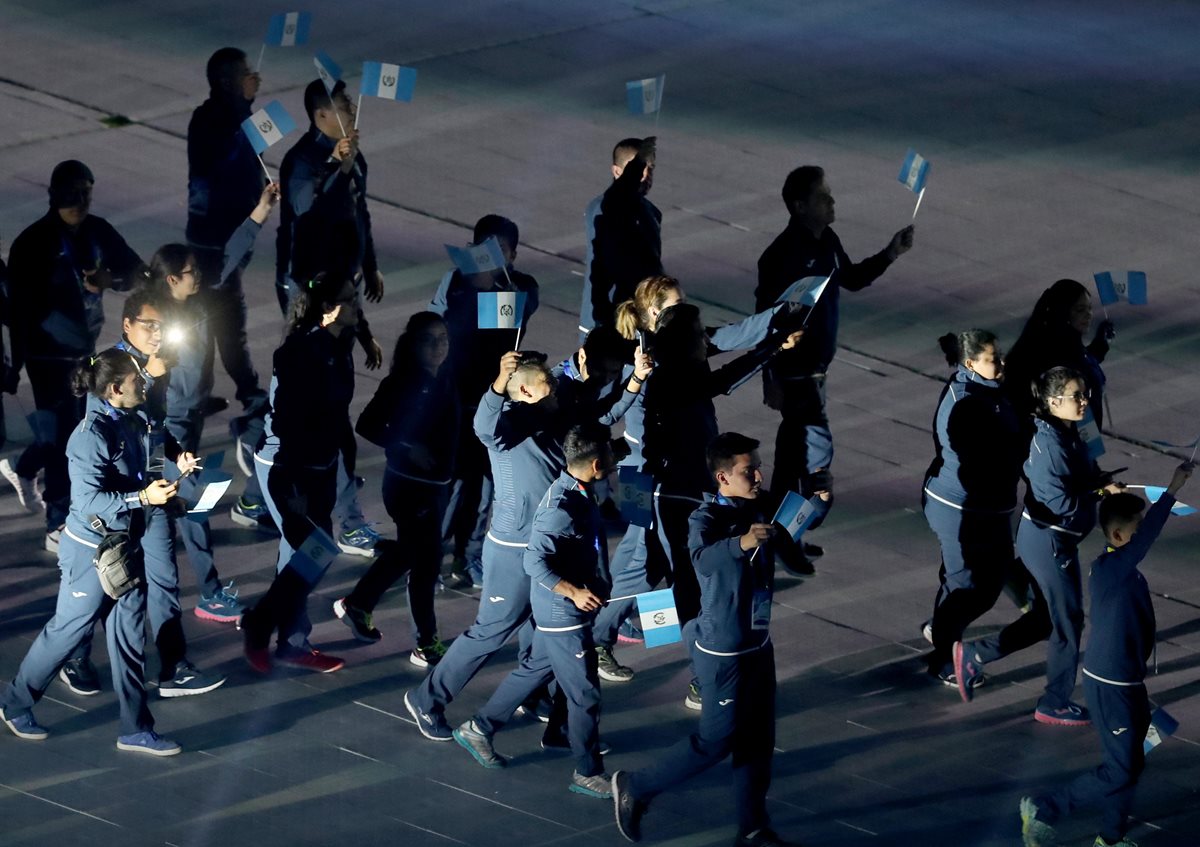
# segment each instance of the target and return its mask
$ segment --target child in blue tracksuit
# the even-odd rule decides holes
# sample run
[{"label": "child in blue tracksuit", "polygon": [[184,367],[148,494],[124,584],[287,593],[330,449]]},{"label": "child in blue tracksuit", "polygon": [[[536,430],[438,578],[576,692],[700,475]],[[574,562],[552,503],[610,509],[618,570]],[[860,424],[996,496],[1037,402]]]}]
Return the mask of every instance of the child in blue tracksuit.
[{"label": "child in blue tracksuit", "polygon": [[1035,581],[1035,602],[1029,611],[998,634],[969,644],[958,641],[954,647],[955,672],[961,696],[971,700],[974,682],[986,664],[1049,637],[1047,649],[1047,683],[1033,715],[1038,722],[1059,726],[1086,726],[1089,722],[1086,708],[1070,701],[1077,675],[1080,640],[1084,621],[1078,545],[1095,526],[1097,504],[1103,495],[1119,492],[1123,487],[1098,469],[1076,427],[1088,407],[1087,383],[1078,371],[1056,366],[1038,377],[1034,386],[1038,400],[1036,429],[1024,467],[1027,484],[1025,505],[1017,535],[1017,552]]},{"label": "child in blue tracksuit", "polygon": [[929,659],[929,671],[953,686],[952,649],[968,625],[994,605],[1014,560],[1011,515],[1016,506],[1017,488],[1024,449],[1019,422],[1002,389],[1004,373],[996,336],[989,331],[975,329],[942,338],[948,360],[957,367],[940,396],[934,424],[935,457],[926,474],[922,491],[923,511],[941,547],[940,585],[931,622],[934,650]]},{"label": "child in blue tracksuit", "polygon": [[[72,376],[72,387],[77,396],[87,396],[87,412],[68,440],[67,457],[71,486],[70,508],[60,545],[59,560],[62,577],[55,614],[31,645],[14,680],[0,698],[0,718],[14,734],[27,740],[45,740],[49,733],[38,724],[31,711],[57,672],[99,620],[104,620],[113,681],[120,709],[119,749],[159,756],[179,754],[180,745],[156,735],[144,687],[144,660],[146,593],[144,582],[114,601],[103,593],[93,558],[106,532],[128,533],[128,559],[134,574],[141,570],[141,542],[146,526],[145,511],[148,506],[162,506],[176,495],[177,485],[163,480],[147,481],[145,435],[148,423],[138,410],[145,401],[145,384],[138,364],[126,352],[109,349],[82,363]],[[183,460],[184,469],[191,470],[191,463]]]},{"label": "child in blue tracksuit", "polygon": [[456,741],[486,767],[502,767],[506,762],[492,747],[492,736],[535,690],[555,679],[567,703],[567,733],[576,768],[568,789],[586,796],[607,798],[611,792],[608,776],[603,769],[599,738],[600,690],[591,628],[596,612],[610,594],[611,583],[604,526],[595,498],[594,484],[605,477],[613,465],[609,428],[596,424],[572,427],[562,443],[566,469],[543,496],[532,521],[532,531],[523,558],[523,569],[529,580],[528,597],[536,625],[530,651],[475,716],[453,732]]},{"label": "child in blue tracksuit", "polygon": [[655,763],[638,771],[616,771],[611,782],[620,834],[632,841],[641,840],[640,820],[654,796],[708,769],[731,754],[733,761],[733,787],[738,819],[737,847],[768,847],[785,843],[771,830],[764,802],[770,783],[774,744],[776,680],[770,626],[775,548],[791,539],[773,539],[776,530],[760,510],[762,477],[757,440],[732,432],[715,437],[705,452],[718,489],[689,518],[689,553],[700,584],[701,608],[698,618],[683,628],[703,700],[698,731],[657,755]]},{"label": "child in blue tracksuit", "polygon": [[420,312],[412,316],[398,342],[390,371],[358,419],[357,434],[384,448],[387,460],[382,488],[385,507],[395,523],[397,542],[404,547],[405,557],[379,556],[347,596],[334,602],[334,611],[360,641],[377,642],[382,636],[372,623],[372,612],[384,593],[406,572],[408,576],[408,598],[415,644],[409,661],[423,668],[444,652],[437,635],[434,596],[442,557],[441,530],[454,468],[460,413],[458,389],[447,361],[450,345],[446,323],[434,312]]},{"label": "child in blue tracksuit", "polygon": [[1108,543],[1107,550],[1092,563],[1089,580],[1091,634],[1084,662],[1084,688],[1092,718],[1100,737],[1103,759],[1098,769],[1078,777],[1052,794],[1022,798],[1020,810],[1026,847],[1054,844],[1053,823],[1076,809],[1089,805],[1103,807],[1103,825],[1093,847],[1134,846],[1125,836],[1136,785],[1144,766],[1144,739],[1152,717],[1144,681],[1155,642],[1156,622],[1148,583],[1138,568],[1165,525],[1177,494],[1193,473],[1194,463],[1180,464],[1165,492],[1142,517],[1144,504],[1140,497],[1129,493],[1114,494],[1101,502],[1099,521]]},{"label": "child in blue tracksuit", "polygon": [[337,495],[338,463],[345,460],[352,471],[356,445],[348,413],[354,390],[354,367],[351,355],[359,309],[354,281],[343,276],[319,273],[294,300],[286,338],[274,355],[270,394],[271,408],[264,442],[254,457],[268,507],[282,532],[275,578],[266,594],[242,618],[246,659],[254,670],[267,673],[273,664],[269,647],[272,636],[278,631],[278,646],[273,660],[283,665],[327,673],[340,669],[345,662],[314,649],[307,638],[311,628],[306,609],[308,595],[324,575],[331,561],[304,555],[302,548],[315,529],[332,533],[332,513]]}]

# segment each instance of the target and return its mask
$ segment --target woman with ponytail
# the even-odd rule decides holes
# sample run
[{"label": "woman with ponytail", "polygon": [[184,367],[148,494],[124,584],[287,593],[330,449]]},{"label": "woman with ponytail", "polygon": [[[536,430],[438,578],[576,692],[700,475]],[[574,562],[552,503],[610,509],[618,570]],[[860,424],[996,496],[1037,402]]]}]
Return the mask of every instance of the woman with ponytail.
[{"label": "woman with ponytail", "polygon": [[242,618],[246,658],[253,669],[265,673],[272,667],[270,640],[278,632],[278,646],[273,659],[280,664],[324,672],[336,671],[345,664],[341,659],[318,652],[307,640],[312,628],[305,609],[308,595],[324,575],[333,554],[313,557],[314,529],[326,534],[320,545],[329,547],[339,461],[344,461],[352,475],[356,446],[348,411],[354,390],[353,344],[359,311],[354,280],[343,275],[317,274],[293,300],[284,341],[275,352],[264,443],[254,457],[268,508],[282,532],[275,578],[267,592]]},{"label": "woman with ponytail", "polygon": [[179,745],[156,734],[144,686],[144,661],[146,594],[144,579],[115,600],[105,594],[93,559],[106,535],[119,532],[129,536],[125,547],[128,570],[140,577],[142,554],[140,544],[146,527],[146,508],[164,505],[177,495],[177,484],[160,479],[147,483],[146,418],[138,411],[145,401],[145,382],[139,364],[127,353],[111,348],[83,362],[71,376],[75,396],[86,397],[86,414],[67,442],[67,456],[72,498],[58,553],[62,579],[55,615],[33,642],[13,682],[0,699],[0,716],[12,733],[26,740],[42,741],[50,734],[36,722],[32,710],[64,663],[99,621],[104,621],[114,688],[121,708],[117,749],[159,756],[179,754]]},{"label": "woman with ponytail", "polygon": [[1102,497],[1125,488],[1098,469],[1077,429],[1090,403],[1084,374],[1066,367],[1054,367],[1033,380],[1036,430],[1023,468],[1027,483],[1025,505],[1017,534],[1017,551],[1035,582],[1035,601],[1030,611],[996,635],[972,643],[957,642],[953,649],[956,678],[964,700],[971,700],[972,682],[987,664],[1047,638],[1047,682],[1033,716],[1040,723],[1062,726],[1083,726],[1091,723],[1086,708],[1071,701],[1077,674],[1080,643],[1084,620],[1078,546],[1095,526],[1097,505]]},{"label": "woman with ponytail", "polygon": [[[938,339],[948,363],[957,368],[941,392],[934,423],[935,456],[925,476],[922,494],[923,512],[941,547],[940,585],[930,626],[934,650],[929,661],[929,670],[948,685],[957,685],[952,662],[952,646],[961,639],[966,627],[994,605],[1013,561],[1012,519],[1023,452],[1018,419],[1002,389],[1004,370],[996,335],[986,330],[974,329]],[[973,684],[982,684],[982,676],[976,676]]]}]

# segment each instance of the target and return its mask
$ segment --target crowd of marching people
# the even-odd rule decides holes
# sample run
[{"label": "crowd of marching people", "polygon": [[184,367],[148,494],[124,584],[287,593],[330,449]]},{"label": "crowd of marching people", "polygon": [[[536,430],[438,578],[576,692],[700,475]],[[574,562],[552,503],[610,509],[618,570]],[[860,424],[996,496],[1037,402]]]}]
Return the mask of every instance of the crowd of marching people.
[{"label": "crowd of marching people", "polygon": [[[837,349],[840,293],[866,289],[914,245],[913,226],[898,231],[879,252],[855,263],[834,231],[834,197],[821,167],[799,166],[782,183],[788,223],[760,257],[754,314],[732,325],[710,326],[663,263],[660,210],[649,200],[657,157],[655,138],[625,138],[613,147],[611,184],[585,208],[587,251],[577,349],[553,359],[519,345],[539,305],[539,282],[515,268],[520,238],[517,223],[492,213],[478,219],[471,242],[499,253],[493,266],[456,265],[432,290],[429,308],[411,315],[390,355],[373,335],[367,312],[386,290],[374,247],[355,106],[341,80],[314,80],[303,92],[308,125],[271,181],[243,128],[261,83],[240,49],[222,48],[207,63],[210,94],[188,125],[187,234],[143,260],[91,206],[98,178],[83,161],[62,161],[49,176],[49,211],[16,237],[0,276],[11,354],[2,389],[15,394],[22,371],[33,393],[32,443],[0,464],[23,508],[45,516],[45,549],[57,555],[62,577],[55,611],[0,694],[0,718],[22,740],[46,740],[33,708],[56,678],[83,697],[102,687],[90,650],[96,623],[102,623],[120,714],[117,748],[160,757],[180,753],[180,745],[156,732],[145,681],[147,631],[158,653],[159,697],[206,695],[226,680],[193,661],[185,641],[177,551],[181,543],[197,583],[196,617],[239,627],[247,664],[264,675],[278,665],[330,673],[345,662],[313,646],[310,596],[339,552],[363,557],[370,565],[332,611],[361,642],[381,640],[372,616],[392,586],[404,579],[411,621],[410,663],[428,672],[402,699],[425,740],[457,743],[486,769],[508,764],[494,744],[499,730],[522,710],[547,719],[542,745],[572,754],[571,792],[612,801],[621,835],[640,841],[643,815],[656,795],[732,755],[739,846],[788,844],[772,829],[766,806],[774,747],[775,669],[769,622],[776,569],[807,579],[824,550],[777,518],[786,493],[804,498],[811,532],[834,506],[833,439],[826,410],[827,374]],[[1098,462],[1111,322],[1092,332],[1091,294],[1081,283],[1062,279],[1044,291],[1008,354],[995,333],[974,328],[940,339],[952,372],[935,407],[933,460],[920,488],[924,514],[941,550],[940,587],[924,626],[930,674],[972,702],[993,666],[1019,650],[1046,644],[1046,686],[1031,715],[1048,726],[1096,726],[1104,764],[1058,791],[1021,800],[1025,844],[1053,844],[1056,820],[1084,804],[1104,806],[1101,847],[1124,844],[1151,711],[1143,682],[1154,639],[1153,606],[1138,568],[1193,468],[1185,462],[1150,509]],[[640,771],[606,771],[600,727],[601,686],[635,679],[616,654],[619,641],[643,639],[637,598],[667,586],[691,670],[683,705],[700,713],[698,728]],[[230,514],[237,523],[280,535],[273,581],[253,603],[219,575],[206,495],[230,483],[198,454],[206,420],[228,405],[212,393],[217,360],[231,376],[239,405],[230,433],[245,480]],[[249,355],[242,273],[276,208],[275,285],[286,327],[265,381]],[[713,400],[753,382],[778,425],[769,490],[755,438],[720,428]],[[519,662],[475,714],[452,724],[446,711],[482,667],[515,635]],[[383,449],[382,500],[396,534],[376,532],[359,507],[358,438]],[[461,635],[439,629],[434,596],[439,583],[480,590],[478,616]],[[1099,525],[1108,547],[1090,568],[1092,636],[1082,668],[1085,705],[1076,696],[1084,620],[1080,542]],[[618,482],[645,495],[645,517],[629,519],[611,557],[608,536]],[[356,421],[350,416],[358,349],[368,368],[387,372]],[[1017,613],[1000,632],[972,639],[967,629],[1008,594]],[[101,349],[107,290],[122,292],[119,342]],[[484,304],[514,294],[506,327],[483,321]],[[717,368],[711,356],[737,353]]]}]

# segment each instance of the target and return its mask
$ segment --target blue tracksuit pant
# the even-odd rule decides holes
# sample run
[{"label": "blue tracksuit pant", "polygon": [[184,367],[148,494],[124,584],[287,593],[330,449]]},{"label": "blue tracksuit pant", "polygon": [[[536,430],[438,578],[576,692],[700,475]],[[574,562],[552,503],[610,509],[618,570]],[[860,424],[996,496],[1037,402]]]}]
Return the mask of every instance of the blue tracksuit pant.
[{"label": "blue tracksuit pant", "polygon": [[446,653],[411,696],[414,704],[423,713],[441,713],[491,657],[501,648],[514,633],[519,632],[521,657],[527,655],[532,638],[530,596],[530,579],[523,569],[525,546],[515,547],[498,544],[489,534],[484,543],[484,579],[476,620],[466,632],[454,639]]},{"label": "blue tracksuit pant", "polygon": [[149,709],[144,684],[144,661],[146,589],[142,587],[131,591],[115,602],[103,594],[92,560],[95,550],[64,533],[60,541],[59,556],[61,579],[55,614],[38,635],[22,662],[15,678],[0,700],[0,705],[9,719],[30,713],[62,666],[99,620],[104,622],[113,683],[120,709],[120,736],[153,729],[154,721]]}]

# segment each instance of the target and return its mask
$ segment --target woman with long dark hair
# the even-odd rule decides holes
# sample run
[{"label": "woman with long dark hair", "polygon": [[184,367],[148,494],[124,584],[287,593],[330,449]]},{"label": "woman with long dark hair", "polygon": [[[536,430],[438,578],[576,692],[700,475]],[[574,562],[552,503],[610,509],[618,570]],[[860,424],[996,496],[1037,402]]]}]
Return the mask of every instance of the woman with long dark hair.
[{"label": "woman with long dark hair", "polygon": [[254,457],[268,506],[281,532],[276,578],[266,593],[242,618],[246,658],[253,669],[265,673],[271,669],[270,640],[278,632],[278,646],[273,659],[280,664],[324,672],[338,671],[344,664],[341,659],[321,653],[307,641],[311,626],[306,611],[307,597],[326,571],[337,549],[330,536],[337,483],[337,463],[344,460],[352,470],[356,447],[348,410],[354,392],[353,331],[359,314],[354,280],[343,275],[319,274],[294,298],[283,343],[275,352],[265,442]]},{"label": "woman with long dark hair", "polygon": [[[125,351],[108,349],[82,363],[72,374],[72,393],[86,399],[86,414],[67,442],[67,457],[72,499],[59,549],[59,564],[62,578],[55,614],[30,647],[13,682],[0,698],[0,717],[14,734],[26,740],[44,740],[50,734],[35,721],[32,711],[63,664],[89,634],[97,621],[104,621],[113,683],[120,709],[118,749],[158,756],[179,754],[179,745],[155,733],[144,684],[146,592],[140,542],[145,531],[147,507],[164,505],[177,495],[177,484],[160,479],[147,483],[146,419],[138,412],[146,398],[146,384],[138,363]],[[124,534],[122,555],[127,570],[139,581],[114,600],[106,593],[94,560],[111,534]]]},{"label": "woman with long dark hair", "polygon": [[390,371],[358,419],[357,433],[385,450],[387,460],[382,491],[386,510],[396,524],[396,538],[405,550],[404,558],[380,555],[348,596],[334,602],[334,611],[361,641],[374,642],[383,637],[372,621],[373,610],[385,592],[407,571],[409,604],[415,645],[409,662],[423,668],[438,662],[447,649],[438,638],[434,599],[441,559],[441,526],[447,505],[454,467],[460,415],[459,393],[448,364],[450,341],[446,322],[433,311],[414,314],[397,342]]}]

